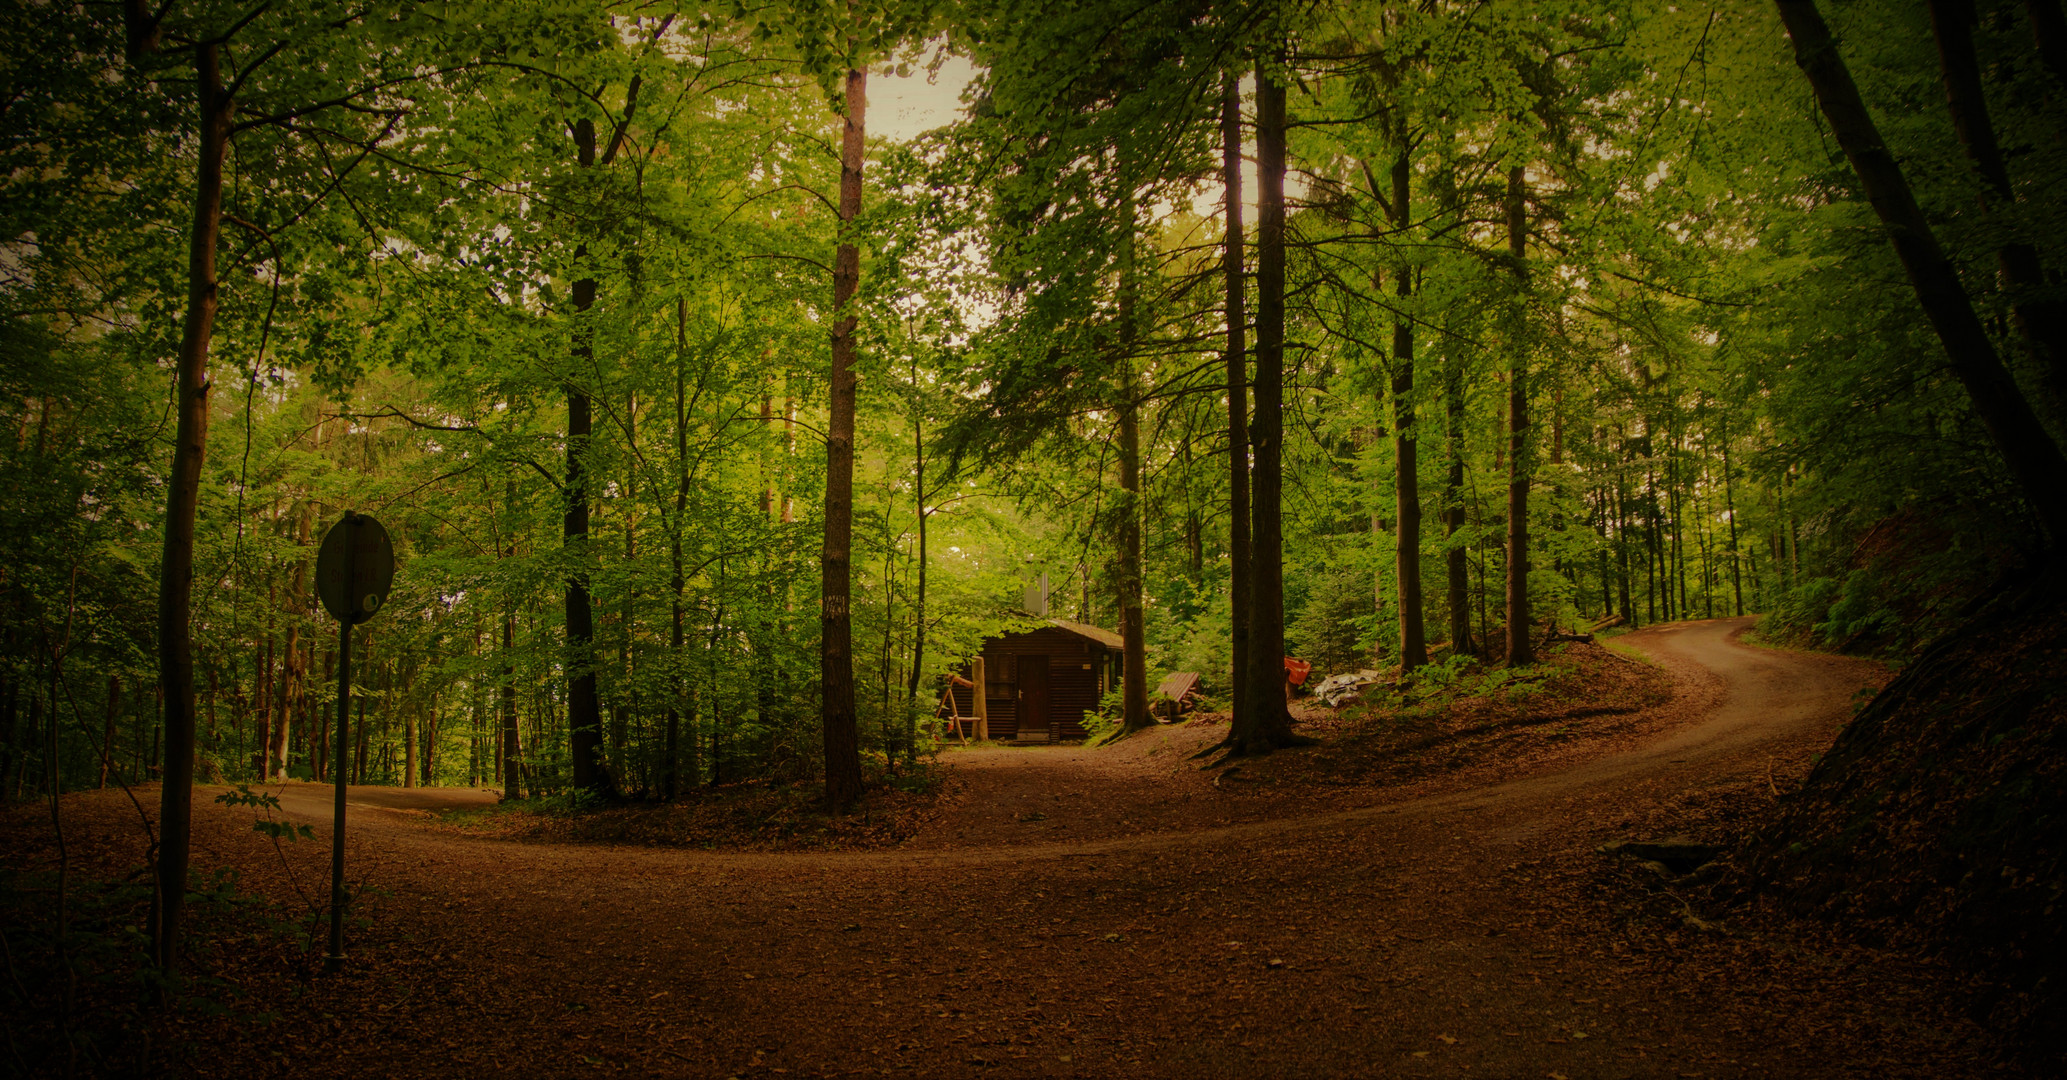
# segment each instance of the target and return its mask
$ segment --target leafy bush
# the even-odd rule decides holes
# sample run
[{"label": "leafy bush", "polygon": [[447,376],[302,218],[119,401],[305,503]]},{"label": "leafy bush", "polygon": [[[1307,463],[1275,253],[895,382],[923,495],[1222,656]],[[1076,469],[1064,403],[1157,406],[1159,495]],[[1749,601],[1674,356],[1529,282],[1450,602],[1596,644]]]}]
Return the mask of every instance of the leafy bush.
[{"label": "leafy bush", "polygon": [[1324,580],[1315,583],[1304,605],[1285,627],[1288,652],[1313,664],[1317,673],[1336,673],[1368,667],[1371,653],[1368,644],[1375,625],[1368,574],[1353,567],[1329,571]]},{"label": "leafy bush", "polygon": [[1478,668],[1481,662],[1475,657],[1465,653],[1452,653],[1441,660],[1424,665],[1413,672],[1414,679],[1431,688],[1443,689],[1455,686]]}]

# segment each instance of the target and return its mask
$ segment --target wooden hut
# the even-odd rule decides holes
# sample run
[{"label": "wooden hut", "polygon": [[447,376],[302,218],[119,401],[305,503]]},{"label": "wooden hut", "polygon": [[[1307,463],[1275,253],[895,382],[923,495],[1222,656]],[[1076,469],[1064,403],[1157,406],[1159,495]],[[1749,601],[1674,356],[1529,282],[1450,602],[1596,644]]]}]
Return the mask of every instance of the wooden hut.
[{"label": "wooden hut", "polygon": [[947,717],[950,704],[964,735],[975,735],[975,694],[984,694],[989,737],[995,740],[1030,742],[1085,738],[1084,716],[1095,711],[1102,696],[1119,683],[1123,642],[1118,635],[1094,626],[1051,617],[1046,626],[984,640],[979,663],[972,663],[962,676],[972,681],[980,671],[982,686],[955,684],[940,712]]}]

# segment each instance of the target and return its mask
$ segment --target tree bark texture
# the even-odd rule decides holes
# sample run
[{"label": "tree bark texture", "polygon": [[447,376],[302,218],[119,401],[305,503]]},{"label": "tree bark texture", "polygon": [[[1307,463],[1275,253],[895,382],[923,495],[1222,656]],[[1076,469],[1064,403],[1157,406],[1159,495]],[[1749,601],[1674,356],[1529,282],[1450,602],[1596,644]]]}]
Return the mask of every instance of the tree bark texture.
[{"label": "tree bark texture", "polygon": [[[603,763],[600,703],[597,688],[592,606],[585,569],[589,528],[588,453],[592,430],[592,400],[580,382],[593,367],[593,335],[582,319],[596,301],[597,281],[590,276],[574,281],[572,298],[576,317],[573,352],[578,369],[565,385],[568,406],[563,531],[563,542],[573,566],[565,590],[565,621],[569,743],[573,786],[603,796],[611,786]],[[573,125],[580,166],[593,167],[596,158],[595,127],[586,117]],[[586,246],[577,249],[576,260],[586,257]]]},{"label": "tree bark texture", "polygon": [[919,694],[927,643],[928,519],[923,419],[917,394],[918,374],[915,360],[913,374],[913,426],[915,482],[913,491],[916,517],[916,590],[914,599],[912,660],[906,686],[905,714],[907,718],[906,745],[908,752],[916,751],[916,731],[909,726],[917,723],[920,705]]},{"label": "tree bark texture", "polygon": [[[683,540],[690,483],[686,422],[687,418],[686,378],[682,363],[686,350],[686,297],[677,297],[677,360],[675,376],[675,437],[677,484],[671,532],[671,595],[670,669],[671,695],[667,713],[665,739],[665,759],[660,786],[664,798],[673,801],[680,794],[682,706],[686,693],[684,672],[685,618],[685,578]],[[692,730],[688,745],[693,749],[697,744]],[[692,768],[689,779],[694,782],[697,772]]]},{"label": "tree bark texture", "polygon": [[1901,170],[1867,110],[1827,26],[1813,0],[1778,0],[1779,12],[1794,43],[1797,60],[1900,259],[1921,306],[1947,351],[1950,368],[1967,391],[1973,407],[2053,545],[2067,544],[2067,486],[2058,481],[2067,471],[2067,461],[2009,374],[1921,210]]},{"label": "tree bark texture", "polygon": [[1246,368],[1247,359],[1242,186],[1242,143],[1238,81],[1233,72],[1223,76],[1221,112],[1222,176],[1225,191],[1223,261],[1226,339],[1224,354],[1227,387],[1229,458],[1231,680],[1230,697],[1234,727],[1242,726],[1251,706],[1246,695],[1250,662],[1251,561],[1247,387]]},{"label": "tree bark texture", "polygon": [[222,86],[218,45],[206,43],[194,46],[199,107],[196,203],[189,253],[188,300],[177,364],[176,433],[168,486],[158,620],[158,672],[163,701],[164,761],[153,929],[153,957],[165,977],[176,977],[191,843],[191,801],[195,752],[195,694],[191,631],[191,601],[197,508],[209,423],[207,366],[218,303],[217,263],[224,185],[223,168],[234,104]]},{"label": "tree bark texture", "polygon": [[[2008,168],[1989,114],[1972,34],[1973,4],[1959,0],[1930,0],[1930,13],[1955,133],[1988,188],[1982,199],[1982,211],[1993,214],[2017,201]],[[2057,421],[2067,420],[2067,322],[2056,303],[2037,294],[2046,288],[2039,252],[2032,244],[2008,240],[1996,251],[1999,276],[2008,293],[2012,320],[2036,362],[2044,404]]]},{"label": "tree bark texture", "polygon": [[1252,522],[1248,703],[1250,715],[1238,718],[1229,735],[1232,752],[1239,754],[1262,753],[1293,742],[1285,694],[1283,587],[1282,482],[1285,237],[1284,193],[1286,120],[1285,89],[1275,83],[1261,64],[1257,71],[1258,243],[1256,349],[1252,435]]},{"label": "tree bark texture", "polygon": [[[1428,663],[1420,559],[1421,506],[1419,488],[1414,402],[1414,335],[1411,320],[1402,313],[1394,322],[1391,378],[1396,459],[1396,523],[1395,546],[1401,669],[1403,674]],[[1410,222],[1410,162],[1403,146],[1391,169],[1393,223],[1395,229],[1404,230]],[[1404,302],[1413,295],[1413,270],[1403,260],[1395,269],[1395,294]]]},{"label": "tree bark texture", "polygon": [[1506,658],[1510,667],[1533,663],[1533,652],[1530,638],[1528,502],[1532,468],[1527,440],[1529,422],[1528,397],[1528,352],[1522,322],[1527,302],[1521,294],[1527,287],[1524,169],[1519,165],[1509,168],[1505,209],[1509,252],[1516,280],[1516,331],[1511,346],[1509,389],[1509,479],[1507,495]]},{"label": "tree bark texture", "polygon": [[[1117,586],[1122,644],[1122,731],[1132,731],[1153,725],[1148,709],[1146,678],[1146,651],[1143,589],[1141,517],[1140,385],[1131,358],[1124,360],[1118,422],[1118,460],[1122,493],[1118,510],[1119,569]],[[1127,334],[1125,348],[1132,348],[1131,334]]]},{"label": "tree bark texture", "polygon": [[[298,617],[289,622],[286,646],[282,654],[279,691],[274,700],[275,717],[270,728],[270,742],[266,751],[266,778],[281,782],[288,780],[294,714],[306,693],[307,662],[303,655],[300,631],[300,621]],[[305,556],[297,558],[289,590],[288,606],[297,617],[306,608],[308,561]],[[305,502],[296,516],[296,542],[306,551],[312,523],[313,504]]]},{"label": "tree bark texture", "polygon": [[1466,523],[1464,438],[1466,402],[1462,364],[1457,358],[1446,358],[1443,371],[1444,381],[1446,473],[1443,516],[1445,525],[1447,605],[1449,612],[1451,650],[1453,655],[1476,655],[1478,651],[1472,634],[1468,571],[1468,550],[1456,540]]},{"label": "tree bark texture", "polygon": [[1118,315],[1117,453],[1121,493],[1114,508],[1117,555],[1116,596],[1122,645],[1122,732],[1140,730],[1154,723],[1147,704],[1145,615],[1143,598],[1142,519],[1144,509],[1140,433],[1142,383],[1134,353],[1138,339],[1135,320],[1137,273],[1136,202],[1133,196],[1133,180],[1121,153],[1123,235],[1121,239]]},{"label": "tree bark texture", "polygon": [[841,176],[838,208],[840,239],[835,256],[830,415],[828,420],[824,542],[821,557],[821,711],[828,805],[839,812],[862,794],[851,636],[851,565],[855,421],[857,377],[854,371],[856,316],[852,308],[860,277],[859,251],[850,232],[861,208],[864,156],[866,71],[849,70],[845,84],[846,112],[841,151]]},{"label": "tree bark texture", "polygon": [[[502,617],[502,678],[500,690],[502,711],[498,754],[505,800],[522,798],[523,786],[520,760],[520,731],[517,702],[516,669],[514,661],[515,607],[513,596],[505,595]],[[514,506],[517,492],[514,478],[506,481],[506,506]],[[513,536],[505,542],[502,558],[513,559],[516,553],[516,542]],[[340,745],[335,756],[341,764],[348,760],[349,746]]]},{"label": "tree bark texture", "polygon": [[115,748],[117,724],[121,692],[120,675],[110,673],[108,680],[108,693],[97,785],[97,789],[105,789],[110,774]]}]

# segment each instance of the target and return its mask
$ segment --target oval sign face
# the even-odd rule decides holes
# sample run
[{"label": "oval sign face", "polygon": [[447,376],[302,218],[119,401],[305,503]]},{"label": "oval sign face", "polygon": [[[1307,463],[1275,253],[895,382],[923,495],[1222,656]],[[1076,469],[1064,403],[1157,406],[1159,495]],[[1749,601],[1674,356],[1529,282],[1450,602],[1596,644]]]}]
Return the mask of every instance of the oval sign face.
[{"label": "oval sign face", "polygon": [[324,535],[317,558],[316,579],[317,593],[326,611],[339,620],[363,624],[384,604],[391,588],[394,572],[394,554],[386,529],[369,516],[348,513]]}]

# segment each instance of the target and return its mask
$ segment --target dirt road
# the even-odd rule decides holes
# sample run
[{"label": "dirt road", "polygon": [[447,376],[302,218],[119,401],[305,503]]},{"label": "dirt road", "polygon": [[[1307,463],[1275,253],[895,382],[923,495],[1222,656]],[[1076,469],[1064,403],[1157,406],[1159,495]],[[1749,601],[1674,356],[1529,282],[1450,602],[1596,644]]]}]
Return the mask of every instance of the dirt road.
[{"label": "dirt road", "polygon": [[[1664,736],[1550,775],[1315,816],[1214,824],[1209,781],[1168,754],[1152,770],[1107,768],[1109,750],[996,751],[967,758],[968,810],[900,849],[852,854],[731,854],[487,842],[428,827],[426,810],[486,797],[473,792],[353,789],[353,873],[384,888],[343,985],[319,979],[305,1008],[322,1016],[243,1068],[305,1075],[784,1075],[1284,1077],[1947,1076],[1964,1070],[1986,1034],[1945,1022],[1925,980],[1896,960],[1743,930],[1696,932],[1625,903],[1595,845],[1612,837],[1673,831],[1674,815],[1708,797],[1765,789],[1776,762],[1785,777],[1828,740],[1875,671],[1858,662],[1737,645],[1742,619],[1651,629],[1622,639],[1664,665],[1680,686]],[[290,785],[282,804],[327,837],[328,788]]]}]

